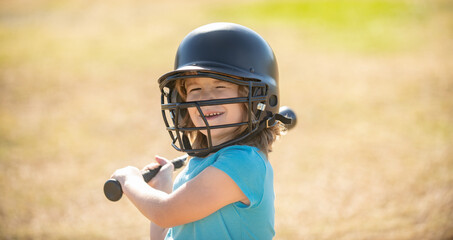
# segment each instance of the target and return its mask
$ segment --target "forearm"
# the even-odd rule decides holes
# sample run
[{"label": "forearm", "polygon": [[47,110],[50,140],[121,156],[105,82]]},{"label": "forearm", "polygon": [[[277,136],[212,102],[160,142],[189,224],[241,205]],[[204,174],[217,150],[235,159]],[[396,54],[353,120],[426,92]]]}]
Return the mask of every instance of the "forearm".
[{"label": "forearm", "polygon": [[123,188],[124,193],[140,212],[151,221],[156,224],[160,225],[161,221],[165,216],[166,206],[169,194],[150,187],[147,183],[140,179],[131,179],[126,181],[125,182]]},{"label": "forearm", "polygon": [[165,237],[168,231],[168,228],[163,228],[159,226],[152,222],[150,222],[150,240],[163,240]]}]

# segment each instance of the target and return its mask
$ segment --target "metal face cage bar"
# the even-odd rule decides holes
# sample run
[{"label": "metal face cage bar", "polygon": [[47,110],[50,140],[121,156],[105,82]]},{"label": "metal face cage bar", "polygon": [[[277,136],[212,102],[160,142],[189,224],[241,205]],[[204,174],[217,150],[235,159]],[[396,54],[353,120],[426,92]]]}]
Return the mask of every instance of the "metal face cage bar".
[{"label": "metal face cage bar", "polygon": [[[197,74],[191,74],[181,73],[170,76],[160,83],[161,92],[161,108],[163,119],[172,141],[171,144],[176,150],[186,152],[190,155],[195,156],[204,156],[214,151],[241,141],[257,130],[261,118],[261,114],[265,109],[256,106],[260,104],[265,106],[266,101],[267,85],[254,79],[240,79],[214,73],[206,72],[197,72]],[[175,84],[176,80],[190,78],[208,77],[221,80],[248,87],[248,97],[242,97],[223,99],[216,99],[203,101],[183,102],[175,88]],[[230,104],[236,103],[245,103],[248,107],[248,120],[244,122],[220,125],[210,126],[201,109],[204,106],[208,106]],[[248,125],[247,129],[243,134],[236,138],[216,146],[212,146],[211,131],[216,129],[243,126]],[[188,108],[196,108],[206,125],[202,127],[192,127],[184,126],[181,121],[186,117]],[[207,144],[207,148],[193,149],[188,138],[188,132],[193,131],[199,131],[206,130]],[[252,113],[255,113],[255,119],[253,119]]]},{"label": "metal face cage bar", "polygon": [[[234,97],[231,99],[210,100],[201,102],[193,102],[170,104],[166,104],[162,106],[162,112],[166,126],[166,129],[169,133],[174,147],[179,150],[186,146],[184,142],[183,135],[187,135],[188,132],[193,131],[206,130],[208,145],[208,149],[212,149],[211,131],[215,129],[237,127],[247,125],[249,130],[253,131],[253,126],[257,125],[258,120],[252,118],[250,113],[248,120],[244,122],[235,123],[219,125],[210,125],[202,111],[201,106],[207,106],[223,104],[228,104],[241,103],[252,104],[245,98],[240,98],[236,102]],[[196,108],[204,123],[204,126],[198,127],[190,127],[183,125],[181,121],[184,117],[188,108]],[[262,96],[253,101],[263,101]],[[179,147],[175,146],[178,142]]]}]

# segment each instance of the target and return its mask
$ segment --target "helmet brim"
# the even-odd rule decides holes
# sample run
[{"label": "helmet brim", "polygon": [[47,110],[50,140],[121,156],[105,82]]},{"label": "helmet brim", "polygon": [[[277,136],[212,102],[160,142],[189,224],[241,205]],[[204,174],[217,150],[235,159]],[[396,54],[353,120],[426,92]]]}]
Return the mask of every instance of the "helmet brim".
[{"label": "helmet brim", "polygon": [[236,68],[232,66],[218,63],[208,62],[202,63],[195,63],[182,66],[175,70],[167,73],[163,75],[157,80],[160,85],[164,80],[173,75],[179,74],[181,73],[195,71],[195,72],[200,71],[232,76],[232,77],[252,79],[260,81],[264,77],[257,74],[253,73],[253,69],[250,69],[250,73],[239,68]]}]

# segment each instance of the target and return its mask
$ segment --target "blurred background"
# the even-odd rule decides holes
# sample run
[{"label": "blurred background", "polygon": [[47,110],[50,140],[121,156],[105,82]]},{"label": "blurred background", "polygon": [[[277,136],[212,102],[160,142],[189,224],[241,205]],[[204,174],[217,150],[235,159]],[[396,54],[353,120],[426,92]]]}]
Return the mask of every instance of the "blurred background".
[{"label": "blurred background", "polygon": [[160,96],[156,78],[172,69],[177,46],[186,34],[197,27],[211,22],[226,21],[242,24],[256,31],[271,44],[279,62],[281,103],[292,107],[298,113],[298,126],[275,144],[270,157],[275,173],[276,209],[276,239],[282,239],[405,240],[413,239],[444,240],[453,239],[453,4],[451,0],[224,0],[171,1],[146,0],[2,0],[0,7],[0,239],[148,239],[148,222],[125,198],[113,204],[104,197],[102,187],[114,170],[127,165],[142,167],[152,161],[155,154],[173,158],[181,155],[172,148],[160,114]]}]

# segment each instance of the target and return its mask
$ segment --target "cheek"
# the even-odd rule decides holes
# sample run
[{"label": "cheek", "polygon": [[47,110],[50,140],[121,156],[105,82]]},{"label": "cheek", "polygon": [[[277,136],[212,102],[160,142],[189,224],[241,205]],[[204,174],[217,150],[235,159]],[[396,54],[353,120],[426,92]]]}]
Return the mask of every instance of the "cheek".
[{"label": "cheek", "polygon": [[242,121],[246,121],[250,120],[248,118],[248,113],[247,108],[246,106],[242,104],[240,107],[240,110],[242,114]]},{"label": "cheek", "polygon": [[189,115],[193,115],[196,110],[196,108],[195,110],[192,106],[191,108],[188,108],[187,110],[189,114]]},{"label": "cheek", "polygon": [[244,104],[233,104],[235,105],[231,105],[230,113],[232,113],[230,116],[233,121],[231,122],[235,122],[235,123],[247,121],[247,119],[246,108],[242,105]]},{"label": "cheek", "polygon": [[193,108],[189,108],[188,111],[190,118],[192,121],[193,123],[195,119],[196,120],[197,115],[198,117],[197,112],[198,112],[197,109]]}]

